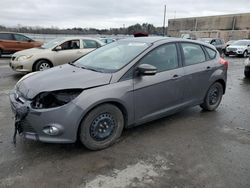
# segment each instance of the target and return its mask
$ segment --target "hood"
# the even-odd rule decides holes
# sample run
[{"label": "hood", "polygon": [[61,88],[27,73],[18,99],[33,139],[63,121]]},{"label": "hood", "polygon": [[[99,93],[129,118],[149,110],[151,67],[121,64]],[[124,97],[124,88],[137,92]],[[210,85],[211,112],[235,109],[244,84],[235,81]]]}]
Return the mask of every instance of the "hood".
[{"label": "hood", "polygon": [[40,53],[47,52],[48,50],[52,50],[50,49],[36,48],[32,48],[24,50],[14,53],[13,56],[18,57],[16,56],[27,55],[32,55]]},{"label": "hood", "polygon": [[16,88],[25,98],[30,99],[34,98],[38,94],[42,92],[48,91],[52,91],[66,89],[85,89],[99,86],[109,84],[112,76],[112,74],[101,73],[77,67],[67,64],[55,67],[48,70],[34,73],[26,76],[22,79],[16,84]]},{"label": "hood", "polygon": [[246,48],[248,46],[244,45],[232,45],[232,44],[227,47],[229,48]]}]

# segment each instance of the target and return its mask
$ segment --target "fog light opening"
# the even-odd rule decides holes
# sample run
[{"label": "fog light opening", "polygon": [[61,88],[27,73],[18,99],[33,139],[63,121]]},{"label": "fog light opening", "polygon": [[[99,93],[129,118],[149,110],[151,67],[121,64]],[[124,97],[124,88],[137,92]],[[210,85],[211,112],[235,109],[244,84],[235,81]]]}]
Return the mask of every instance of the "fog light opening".
[{"label": "fog light opening", "polygon": [[59,134],[60,132],[59,128],[58,128],[54,126],[48,126],[44,128],[43,131],[44,133],[51,136],[55,136]]}]

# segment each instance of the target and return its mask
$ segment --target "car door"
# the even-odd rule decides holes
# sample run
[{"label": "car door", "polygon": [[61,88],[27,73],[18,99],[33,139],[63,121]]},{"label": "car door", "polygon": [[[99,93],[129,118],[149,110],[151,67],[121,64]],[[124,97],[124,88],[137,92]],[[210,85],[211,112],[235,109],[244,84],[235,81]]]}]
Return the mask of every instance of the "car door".
[{"label": "car door", "polygon": [[31,43],[31,39],[30,39],[27,37],[23,35],[18,34],[14,34],[14,38],[16,41],[16,48],[17,50],[21,50],[28,49],[33,47],[33,44]]},{"label": "car door", "polygon": [[183,101],[182,99],[183,95],[183,69],[180,65],[179,61],[178,52],[175,42],[169,44],[165,44],[156,48],[141,59],[138,65],[145,64],[149,64],[155,66],[157,69],[157,74],[152,76],[135,76],[134,81],[134,99],[135,119],[137,123],[147,121],[155,118],[167,113],[168,112],[172,112],[182,105]]},{"label": "car door", "polygon": [[54,62],[53,62],[56,67],[56,65],[65,64],[71,62],[72,62],[77,59],[81,56],[80,49],[80,40],[67,40],[69,41],[64,41],[62,44],[58,45],[61,49],[60,50],[56,50],[56,47],[53,51],[54,55]]},{"label": "car door", "polygon": [[[205,96],[206,91],[209,86],[209,79],[211,76],[215,68],[216,68],[212,61],[213,60],[209,60],[208,55],[207,56],[205,50],[201,45],[187,42],[183,42],[179,44],[183,55],[184,72],[184,76],[186,84],[189,87],[185,87],[185,91],[184,100],[187,104],[196,104],[203,100]],[[215,50],[208,48],[213,51],[215,55],[213,58],[215,58],[217,52]]]}]

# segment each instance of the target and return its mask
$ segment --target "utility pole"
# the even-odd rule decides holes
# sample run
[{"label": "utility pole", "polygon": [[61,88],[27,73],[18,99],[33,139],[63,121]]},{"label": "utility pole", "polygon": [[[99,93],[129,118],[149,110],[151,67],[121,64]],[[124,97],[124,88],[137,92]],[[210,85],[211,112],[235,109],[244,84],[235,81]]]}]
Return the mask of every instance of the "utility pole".
[{"label": "utility pole", "polygon": [[163,26],[163,36],[165,36],[165,27],[166,13],[166,5],[164,5],[164,13]]}]

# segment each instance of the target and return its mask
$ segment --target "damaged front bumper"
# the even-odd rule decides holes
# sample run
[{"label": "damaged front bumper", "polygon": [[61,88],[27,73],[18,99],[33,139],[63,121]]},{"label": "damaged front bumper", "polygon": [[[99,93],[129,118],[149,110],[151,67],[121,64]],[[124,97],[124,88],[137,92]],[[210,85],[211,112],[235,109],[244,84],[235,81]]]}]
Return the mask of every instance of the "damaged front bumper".
[{"label": "damaged front bumper", "polygon": [[[28,139],[51,143],[72,143],[76,141],[77,137],[77,133],[78,127],[80,123],[83,111],[80,107],[71,102],[65,105],[59,107],[47,109],[36,109],[32,108],[31,103],[33,101],[25,99],[18,94],[16,90],[11,91],[9,96],[10,98],[11,108],[15,116],[15,135],[18,131],[19,134]],[[52,126],[51,130],[57,130],[56,134],[52,134],[47,130]],[[14,143],[16,141],[13,139]]]}]

